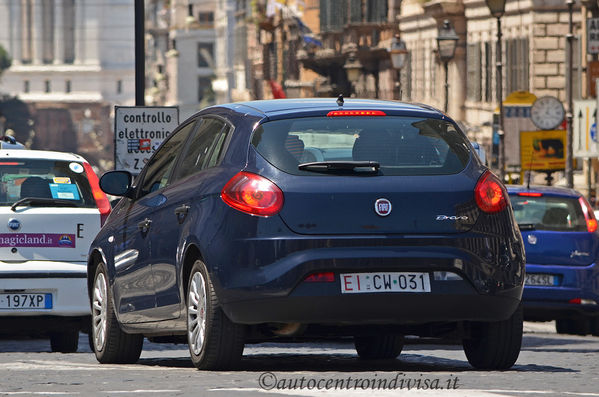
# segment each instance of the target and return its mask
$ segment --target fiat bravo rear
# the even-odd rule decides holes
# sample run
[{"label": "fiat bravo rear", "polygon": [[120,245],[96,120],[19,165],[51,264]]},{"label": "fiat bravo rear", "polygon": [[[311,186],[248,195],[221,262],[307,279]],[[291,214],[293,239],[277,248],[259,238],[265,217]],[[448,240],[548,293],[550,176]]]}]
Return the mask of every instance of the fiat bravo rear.
[{"label": "fiat bravo rear", "polygon": [[164,142],[133,185],[129,174],[120,170],[103,175],[100,186],[108,193],[124,196],[93,244],[88,269],[96,356],[102,362],[133,362],[139,357],[142,337],[176,341],[179,334],[187,338],[193,363],[201,369],[231,367],[241,356],[245,342],[341,336],[353,336],[358,355],[365,359],[396,358],[401,352],[404,335],[462,338],[468,362],[479,369],[510,368],[519,356],[522,332],[521,298],[524,276],[523,246],[503,184],[482,164],[464,134],[448,116],[429,107],[382,101],[340,99],[258,101],[207,108],[186,122]]}]

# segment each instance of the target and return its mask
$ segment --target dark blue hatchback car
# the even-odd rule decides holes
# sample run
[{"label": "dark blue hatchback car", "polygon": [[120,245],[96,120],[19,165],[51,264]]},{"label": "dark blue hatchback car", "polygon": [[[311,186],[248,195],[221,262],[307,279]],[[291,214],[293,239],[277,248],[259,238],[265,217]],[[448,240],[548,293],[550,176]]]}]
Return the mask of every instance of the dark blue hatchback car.
[{"label": "dark blue hatchback car", "polygon": [[525,242],[526,260],[526,280],[523,297],[525,319],[536,321],[556,320],[557,333],[563,333],[599,336],[599,266],[597,262],[599,258],[599,233],[594,213],[585,198],[577,191],[565,188],[541,186],[515,186],[507,186],[511,202]]},{"label": "dark blue hatchback car", "polygon": [[468,361],[477,368],[510,368],[519,355],[522,333],[521,299],[525,263],[523,245],[504,186],[482,163],[463,133],[447,115],[427,106],[375,100],[345,100],[341,98],[258,101],[208,107],[186,121],[162,144],[133,183],[129,173],[115,170],[102,176],[101,185],[106,193],[123,196],[91,247],[88,268],[94,351],[101,363],[134,362],[139,358],[144,335],[154,341],[188,342],[192,361],[200,369],[231,368],[241,357],[245,343],[306,338],[353,337],[358,356],[365,359],[395,358],[401,353],[404,335],[461,338]]}]

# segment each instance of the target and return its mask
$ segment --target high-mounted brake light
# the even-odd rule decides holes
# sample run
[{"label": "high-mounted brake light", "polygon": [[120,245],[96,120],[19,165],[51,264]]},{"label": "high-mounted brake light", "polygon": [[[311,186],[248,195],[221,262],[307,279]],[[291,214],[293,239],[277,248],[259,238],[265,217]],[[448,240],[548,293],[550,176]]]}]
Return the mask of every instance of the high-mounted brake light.
[{"label": "high-mounted brake light", "polygon": [[92,190],[92,194],[95,200],[101,215],[101,225],[103,225],[109,215],[111,211],[111,206],[109,201],[105,193],[101,189],[99,185],[99,180],[96,174],[90,164],[86,162],[82,163]]},{"label": "high-mounted brake light", "polygon": [[581,196],[579,199],[579,202],[583,210],[587,226],[588,232],[592,233],[596,231],[598,227],[598,223],[595,217],[594,212],[589,204],[585,198]]},{"label": "high-mounted brake light", "polygon": [[486,171],[480,178],[474,190],[475,199],[480,209],[485,212],[490,213],[496,213],[507,207],[507,194],[503,185],[497,177],[489,171]]},{"label": "high-mounted brake light", "polygon": [[313,273],[309,275],[309,276],[305,278],[304,282],[334,282],[335,280],[334,273],[332,272],[322,272],[318,273]]},{"label": "high-mounted brake light", "polygon": [[14,162],[0,162],[0,165],[21,165],[24,163]]},{"label": "high-mounted brake light", "polygon": [[542,193],[536,192],[521,192],[517,194],[518,196],[527,197],[542,197],[543,195]]},{"label": "high-mounted brake light", "polygon": [[331,117],[352,116],[386,116],[385,112],[378,110],[338,110],[336,111],[330,111],[327,115],[327,117]]},{"label": "high-mounted brake light", "polygon": [[228,205],[237,210],[253,215],[266,217],[276,215],[282,208],[284,200],[283,192],[271,181],[259,175],[242,171],[237,174],[226,184],[221,192],[221,199]]}]

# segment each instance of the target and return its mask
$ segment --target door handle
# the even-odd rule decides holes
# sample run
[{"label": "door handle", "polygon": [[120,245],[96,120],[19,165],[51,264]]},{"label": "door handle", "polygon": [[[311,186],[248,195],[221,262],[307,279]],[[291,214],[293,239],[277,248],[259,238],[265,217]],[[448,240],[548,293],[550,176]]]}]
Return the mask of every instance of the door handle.
[{"label": "door handle", "polygon": [[142,221],[138,223],[138,227],[141,232],[143,233],[147,233],[150,227],[152,222],[150,219],[147,218]]},{"label": "door handle", "polygon": [[188,205],[181,205],[175,209],[175,214],[179,223],[181,224],[184,220],[187,215],[190,208],[190,206]]}]

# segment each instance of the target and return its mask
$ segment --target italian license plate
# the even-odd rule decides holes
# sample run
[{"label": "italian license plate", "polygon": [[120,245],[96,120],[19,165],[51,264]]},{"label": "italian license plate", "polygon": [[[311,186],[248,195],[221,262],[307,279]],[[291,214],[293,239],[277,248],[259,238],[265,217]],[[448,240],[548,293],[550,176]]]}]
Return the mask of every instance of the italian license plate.
[{"label": "italian license plate", "polygon": [[557,282],[556,276],[548,274],[536,274],[526,274],[525,281],[525,285],[536,286],[552,286],[556,285],[556,280]]},{"label": "italian license plate", "polygon": [[0,295],[0,309],[51,309],[53,302],[51,293],[4,293]]},{"label": "italian license plate", "polygon": [[393,272],[381,272],[379,273],[357,273],[341,274],[341,293],[372,293],[395,292],[431,292],[429,273]]}]

